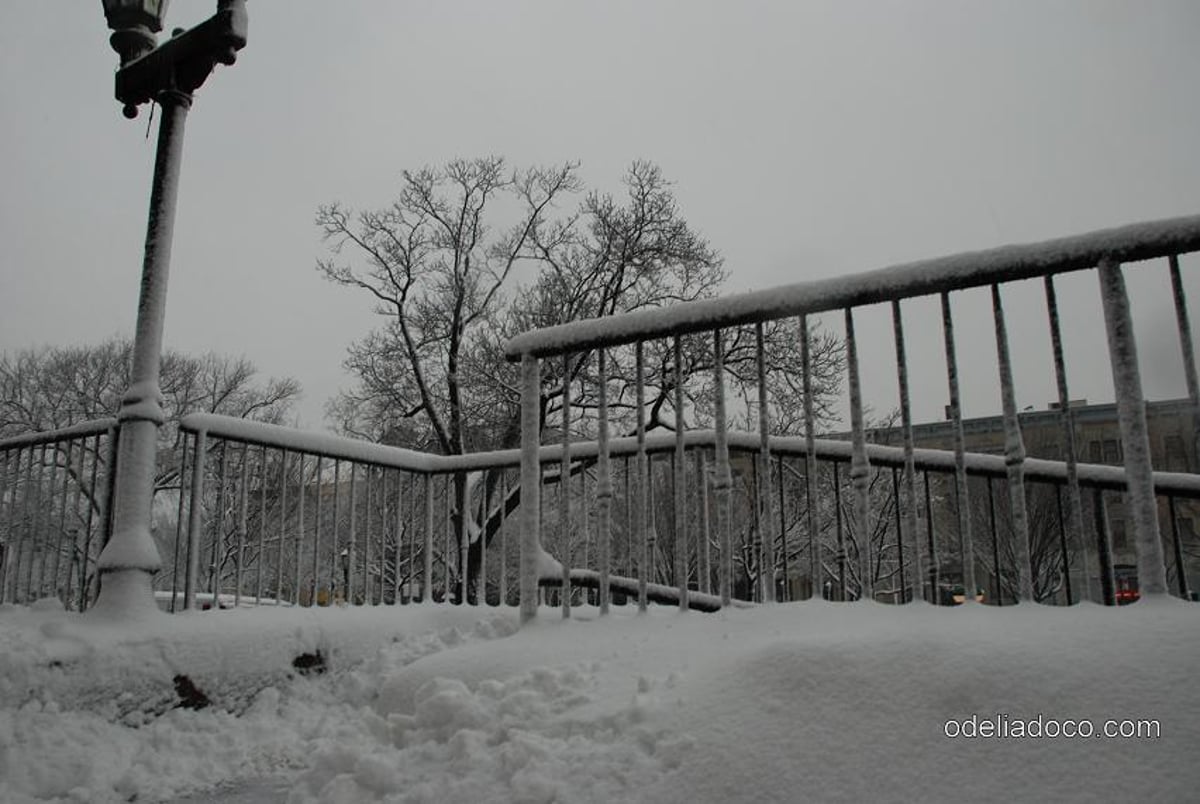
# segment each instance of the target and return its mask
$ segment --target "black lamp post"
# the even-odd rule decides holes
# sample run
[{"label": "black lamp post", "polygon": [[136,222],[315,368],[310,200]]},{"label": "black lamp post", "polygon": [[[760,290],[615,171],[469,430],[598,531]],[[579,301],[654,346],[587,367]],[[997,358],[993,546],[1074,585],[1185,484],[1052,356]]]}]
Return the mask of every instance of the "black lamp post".
[{"label": "black lamp post", "polygon": [[218,64],[234,64],[237,51],[246,45],[247,27],[245,0],[217,0],[217,14],[189,30],[175,29],[172,38],[157,46],[154,33],[160,31],[168,0],[101,0],[111,33],[110,43],[121,57],[115,80],[115,95],[127,118],[134,118],[141,103],[156,102],[162,109],[150,203],[134,344],[131,383],[123,397],[118,417],[120,427],[115,486],[112,535],[98,559],[101,587],[97,609],[154,608],[151,579],[161,564],[150,530],[158,428],[164,420],[159,383],[160,359],[169,265],[185,121],[194,93]]}]

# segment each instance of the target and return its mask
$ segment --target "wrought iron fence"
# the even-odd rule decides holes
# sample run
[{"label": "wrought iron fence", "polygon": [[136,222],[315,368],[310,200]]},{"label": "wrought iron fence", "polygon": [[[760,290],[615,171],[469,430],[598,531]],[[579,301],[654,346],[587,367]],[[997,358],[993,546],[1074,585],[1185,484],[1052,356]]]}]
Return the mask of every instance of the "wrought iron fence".
[{"label": "wrought iron fence", "polygon": [[[978,589],[972,475],[1003,479],[1002,507],[1012,532],[1005,549],[1012,554],[1017,600],[1034,599],[1035,569],[1031,552],[1028,483],[1036,477],[1062,486],[1063,544],[1086,546],[1082,488],[1094,488],[1092,511],[1098,526],[1098,573],[1106,602],[1115,600],[1116,576],[1111,564],[1102,488],[1123,492],[1135,535],[1137,576],[1142,594],[1168,591],[1157,492],[1164,492],[1172,511],[1177,498],[1196,496],[1196,475],[1165,479],[1152,470],[1145,410],[1123,264],[1165,259],[1170,277],[1193,432],[1200,410],[1187,304],[1180,275],[1179,256],[1200,249],[1200,216],[1123,227],[1032,245],[1007,247],[729,297],[572,323],[525,333],[508,342],[507,356],[522,363],[522,486],[537,490],[544,427],[558,435],[564,473],[573,462],[573,430],[595,429],[598,445],[596,495],[600,534],[611,533],[612,483],[609,393],[611,364],[632,365],[637,441],[633,530],[643,567],[656,539],[647,502],[651,490],[645,406],[647,354],[662,364],[658,390],[674,409],[673,487],[675,564],[672,575],[680,607],[688,605],[690,569],[684,564],[687,441],[698,420],[709,418],[713,428],[713,491],[720,600],[726,606],[734,597],[734,561],[729,376],[725,358],[730,344],[751,340],[756,351],[758,430],[754,517],[759,524],[750,549],[762,571],[758,598],[773,601],[782,533],[774,529],[771,472],[779,447],[773,443],[763,327],[793,325],[798,332],[804,405],[802,444],[808,575],[815,590],[830,580],[817,532],[817,419],[813,409],[810,319],[826,313],[840,314],[843,324],[850,427],[847,455],[850,497],[846,526],[854,533],[868,533],[873,525],[872,483],[881,457],[868,448],[855,317],[867,305],[887,304],[891,313],[902,445],[890,458],[898,500],[895,549],[908,552],[912,585],[937,576],[941,566],[935,538],[922,545],[917,477],[926,459],[951,474],[960,581],[966,595]],[[1093,271],[1100,291],[1124,464],[1121,471],[1083,465],[1078,461],[1055,278],[1073,271]],[[1015,396],[1003,292],[1013,284],[1032,279],[1042,281],[1065,448],[1062,461],[1046,463],[1027,458]],[[989,293],[994,328],[996,377],[1005,436],[1003,457],[970,454],[964,437],[953,297],[976,287]],[[939,300],[953,451],[921,459],[914,440],[904,316],[905,303],[930,294]],[[521,616],[534,617],[537,586],[545,574],[542,505],[534,499],[522,506]],[[686,355],[700,350],[709,354],[708,404],[685,405]],[[865,538],[854,556],[861,597],[873,598],[881,550]],[[547,377],[560,378],[561,414],[557,422],[544,420]],[[1172,516],[1180,590],[1187,595],[1176,519]],[[594,405],[575,411],[570,397],[589,385]],[[565,561],[560,582],[568,590],[573,579]],[[990,509],[996,510],[993,482],[985,483]],[[562,519],[571,518],[570,498],[560,501]],[[601,589],[609,570],[601,557]],[[935,525],[927,512],[924,531]]]},{"label": "wrought iron fence", "polygon": [[56,597],[68,608],[84,611],[96,595],[96,559],[109,534],[118,423],[113,419],[100,419],[61,429],[0,440],[0,602],[28,603],[39,598]]}]

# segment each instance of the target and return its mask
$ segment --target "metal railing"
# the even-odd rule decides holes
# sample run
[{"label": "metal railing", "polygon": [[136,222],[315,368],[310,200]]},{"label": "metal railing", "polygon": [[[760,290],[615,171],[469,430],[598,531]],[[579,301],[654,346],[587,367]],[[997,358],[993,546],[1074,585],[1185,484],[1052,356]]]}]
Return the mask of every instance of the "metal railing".
[{"label": "metal railing", "polygon": [[[851,494],[848,528],[866,534],[872,526],[872,450],[868,449],[855,312],[873,303],[890,305],[903,444],[892,460],[897,463],[896,493],[902,513],[897,529],[916,579],[938,571],[936,547],[921,547],[917,481],[919,465],[914,437],[904,323],[904,302],[933,294],[940,302],[949,417],[953,426],[953,495],[962,586],[977,589],[973,490],[967,478],[985,466],[1005,483],[1002,508],[1009,522],[1018,600],[1035,597],[1027,483],[1036,471],[1054,471],[1065,491],[1060,499],[1068,542],[1084,546],[1084,505],[1081,491],[1100,470],[1079,465],[1056,293],[1056,276],[1071,271],[1094,271],[1099,286],[1125,463],[1121,483],[1133,527],[1140,592],[1153,595],[1168,591],[1153,468],[1129,302],[1122,264],[1164,258],[1168,264],[1193,424],[1200,420],[1200,407],[1189,319],[1177,257],[1200,249],[1200,216],[1135,225],[1031,245],[1014,246],[892,267],[866,273],[535,330],[510,340],[506,356],[522,363],[522,486],[537,490],[543,429],[551,426],[561,440],[564,472],[572,462],[572,429],[595,429],[598,445],[596,493],[600,534],[611,533],[610,364],[632,366],[637,434],[635,536],[644,555],[655,539],[649,522],[645,400],[647,351],[653,350],[663,365],[658,391],[674,409],[675,544],[685,544],[685,458],[688,430],[709,417],[714,431],[713,486],[721,603],[733,599],[732,485],[726,346],[735,340],[753,339],[757,353],[758,481],[754,490],[757,522],[773,523],[771,412],[764,355],[764,324],[782,325],[793,320],[800,339],[803,397],[804,499],[816,500],[818,423],[813,407],[810,320],[823,313],[839,313],[844,323],[845,377],[849,398],[850,442],[847,446]],[[1047,468],[1027,458],[1017,409],[1003,296],[1006,286],[1028,279],[1042,280],[1065,447],[1062,462]],[[975,288],[989,290],[995,336],[996,374],[1005,435],[1002,459],[969,455],[965,442],[952,295]],[[522,617],[533,617],[543,552],[541,505],[533,499],[522,507]],[[695,398],[689,410],[682,393],[688,378],[683,357],[706,348],[711,368],[705,391],[712,399],[707,411]],[[780,532],[757,531],[752,549],[767,579],[777,570]],[[866,539],[855,557],[863,597],[874,598],[873,569],[880,559]],[[809,539],[808,574],[813,590],[827,581],[819,539]],[[549,377],[559,377],[562,413],[557,423],[544,419]],[[1099,573],[1106,600],[1112,602],[1116,578],[1101,549]],[[571,397],[591,376],[594,407],[573,411]],[[687,605],[689,572],[682,563],[673,570],[680,606]],[[1104,505],[1093,505],[1101,540],[1108,539]],[[816,506],[809,504],[806,531],[817,533]],[[764,582],[759,597],[772,601],[776,585]],[[1179,479],[1178,494],[1191,494],[1193,478]],[[565,568],[561,584],[569,590],[572,578]],[[995,511],[995,493],[988,483],[990,508]],[[568,498],[560,515],[571,516]],[[601,607],[608,605],[601,580]]]},{"label": "metal railing", "polygon": [[0,440],[0,602],[28,603],[44,597],[58,597],[65,607],[82,611],[93,601],[96,593],[96,559],[110,533],[113,471],[117,446],[117,420],[100,419],[53,431],[39,432]]}]

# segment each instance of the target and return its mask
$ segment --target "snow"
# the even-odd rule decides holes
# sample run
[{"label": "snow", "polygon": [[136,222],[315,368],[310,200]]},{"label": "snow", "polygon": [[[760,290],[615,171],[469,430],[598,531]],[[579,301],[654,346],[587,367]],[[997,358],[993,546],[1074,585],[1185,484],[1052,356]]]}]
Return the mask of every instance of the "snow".
[{"label": "snow", "polygon": [[[549,609],[519,631],[517,609],[421,605],[398,608],[276,608],[152,615],[130,626],[63,611],[52,602],[0,608],[0,801],[266,801],[310,802],[439,801],[732,801],[973,799],[1058,800],[1189,800],[1200,786],[1200,690],[1191,678],[1200,658],[1200,607],[1161,597],[1113,610],[1094,605],[941,608],[805,602],[703,614],[615,605],[609,618],[582,607],[567,621]],[[1160,739],[948,739],[945,722],[990,719],[1158,719]],[[172,678],[183,672],[214,704],[202,709],[177,708]],[[329,666],[324,674],[301,676],[290,665],[296,655],[319,651]]]},{"label": "snow", "polygon": [[648,309],[527,331],[509,340],[505,347],[506,357],[513,362],[525,355],[541,357],[590,349],[844,308],[1095,267],[1105,257],[1122,264],[1200,250],[1200,216],[1187,216],[1134,224],[1030,244],[1013,245],[903,264],[853,274],[716,298],[677,304],[665,309]]}]

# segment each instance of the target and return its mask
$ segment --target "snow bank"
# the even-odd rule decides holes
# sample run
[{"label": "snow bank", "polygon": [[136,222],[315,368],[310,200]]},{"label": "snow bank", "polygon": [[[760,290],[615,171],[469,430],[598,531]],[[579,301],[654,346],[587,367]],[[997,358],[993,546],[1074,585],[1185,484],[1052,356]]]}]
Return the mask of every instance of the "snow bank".
[{"label": "snow bank", "polygon": [[[1200,694],[1191,678],[1200,658],[1200,606],[1162,599],[1112,610],[1093,605],[942,608],[811,602],[702,614],[659,609],[640,617],[626,606],[605,619],[582,607],[566,622],[551,612],[517,632],[515,609],[419,606],[399,609],[248,610],[164,616],[134,634],[80,636],[77,614],[0,608],[0,800],[162,801],[192,792],[194,801],[370,802],[375,801],[718,801],[1026,799],[1053,800],[1188,800],[1200,786]],[[129,723],[85,693],[96,686],[117,697],[158,662],[173,669],[181,662],[196,667],[199,687],[219,695],[218,683],[279,674],[235,714],[220,709],[168,709],[161,716]],[[1156,739],[949,739],[947,720],[1019,719],[1154,720],[1162,730]],[[334,659],[324,675],[287,677],[290,656],[299,649],[325,648]]]}]

